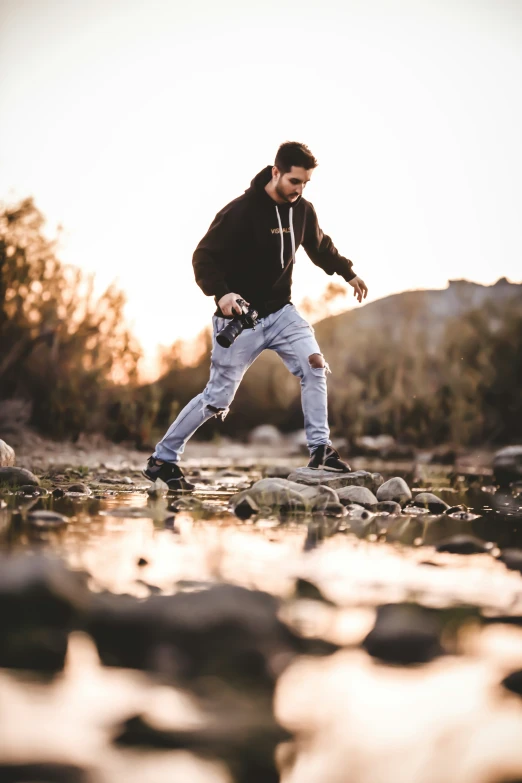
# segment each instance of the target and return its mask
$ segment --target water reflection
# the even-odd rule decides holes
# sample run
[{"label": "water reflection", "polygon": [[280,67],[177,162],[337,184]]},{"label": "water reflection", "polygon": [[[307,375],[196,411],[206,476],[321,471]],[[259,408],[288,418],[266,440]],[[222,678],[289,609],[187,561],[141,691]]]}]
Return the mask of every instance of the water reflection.
[{"label": "water reflection", "polygon": [[[274,723],[270,697],[233,690],[212,671],[189,693],[176,690],[187,662],[161,639],[154,650],[154,679],[145,673],[101,666],[90,636],[73,635],[64,672],[49,686],[4,671],[0,675],[0,700],[10,708],[0,718],[0,733],[8,739],[0,760],[55,758],[93,771],[95,780],[164,781],[175,779],[229,781],[269,783],[278,779],[272,760],[275,745],[284,783],[305,783],[319,780],[368,783],[499,780],[503,774],[522,773],[522,750],[515,738],[522,728],[522,707],[516,696],[503,694],[498,683],[515,665],[522,666],[522,630],[489,630],[484,617],[522,617],[522,580],[518,571],[509,571],[497,557],[501,549],[522,547],[522,500],[513,493],[455,481],[428,488],[452,507],[462,505],[474,512],[478,518],[433,515],[417,508],[397,516],[349,507],[343,516],[261,513],[240,521],[227,507],[232,494],[259,476],[255,471],[207,476],[203,470],[194,498],[150,497],[144,487],[93,488],[92,495],[26,497],[6,493],[7,508],[0,508],[0,549],[13,555],[25,552],[56,554],[85,579],[92,597],[124,600],[131,613],[138,604],[151,613],[155,599],[209,591],[224,582],[266,592],[281,599],[280,615],[290,630],[311,643],[307,651],[324,654],[339,645],[346,649],[327,657],[304,660],[284,646],[268,654],[262,642],[235,665],[237,672],[265,660],[277,684],[276,714],[285,729],[296,733],[296,742]],[[358,647],[375,621],[376,607],[392,603],[415,604],[437,613],[445,656],[412,672],[377,663]],[[454,535],[474,536],[493,545],[484,554],[460,555],[436,551],[437,544]],[[32,524],[28,514],[44,510],[66,516],[67,524]],[[234,626],[228,638],[232,649],[243,637],[244,629]],[[169,705],[168,717],[156,708],[159,691]],[[154,622],[141,632],[144,648],[153,636]],[[215,642],[200,645],[206,654],[218,655]],[[217,763],[197,759],[203,748]],[[495,741],[486,741],[488,728],[495,733]],[[129,649],[136,650],[136,637],[130,636]],[[119,748],[110,740],[119,735]]]}]

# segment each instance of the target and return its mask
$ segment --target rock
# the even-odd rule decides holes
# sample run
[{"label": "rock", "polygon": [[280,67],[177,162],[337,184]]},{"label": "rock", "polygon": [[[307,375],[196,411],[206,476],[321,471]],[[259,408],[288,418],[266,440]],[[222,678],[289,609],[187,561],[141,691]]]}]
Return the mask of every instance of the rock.
[{"label": "rock", "polygon": [[405,510],[406,512],[410,506],[416,507],[427,508],[431,514],[443,514],[449,507],[449,505],[432,493],[428,492],[421,492],[416,495]]},{"label": "rock", "polygon": [[341,504],[338,495],[336,491],[330,487],[322,485],[297,485],[296,490],[310,503],[311,511],[316,512],[331,513],[336,515],[344,513],[344,508]]},{"label": "rock", "polygon": [[401,507],[399,503],[391,500],[384,500],[379,502],[372,510],[378,512],[382,512],[387,513],[391,515],[399,515],[402,511]]},{"label": "rock", "polygon": [[503,550],[498,559],[505,564],[508,569],[520,571],[522,574],[522,549],[512,548],[507,548]]},{"label": "rock", "polygon": [[81,618],[90,600],[83,576],[67,569],[61,560],[41,554],[33,553],[29,555],[14,554],[0,555],[0,604],[2,612],[2,621],[0,625],[0,667],[32,670],[51,674],[62,670],[65,659],[69,632],[81,624]]},{"label": "rock", "polygon": [[309,649],[309,642],[293,633],[279,618],[280,602],[267,593],[227,584],[193,592],[179,592],[173,595],[153,595],[144,600],[125,595],[99,594],[92,595],[92,608],[86,629],[95,641],[103,665],[150,671],[175,680],[179,687],[188,687],[192,682],[211,683],[213,689],[219,686],[218,681],[222,680],[245,696],[249,689],[272,694],[277,677],[296,655]]},{"label": "rock", "polygon": [[340,488],[337,492],[340,502],[344,504],[348,502],[357,504],[364,507],[364,508],[374,510],[378,503],[377,499],[370,490],[365,487],[357,486],[349,486]]},{"label": "rock", "polygon": [[12,487],[28,485],[39,485],[39,479],[27,469],[16,467],[0,467],[0,486],[5,485]]},{"label": "rock", "polygon": [[302,468],[298,468],[288,476],[288,480],[301,484],[312,485],[320,484],[337,490],[342,487],[353,486],[361,486],[373,490],[377,488],[383,481],[382,476],[378,473],[370,473],[366,471],[358,471],[347,473],[334,473],[330,471],[322,470],[315,470],[306,467]]},{"label": "rock", "polygon": [[263,477],[268,478],[282,478],[286,479],[292,471],[293,469],[286,465],[271,465],[263,469]]},{"label": "rock", "polygon": [[15,462],[15,453],[12,447],[10,446],[4,441],[0,439],[0,467],[9,467],[14,466]]},{"label": "rock", "polygon": [[344,483],[343,486],[358,486],[365,487],[375,493],[379,487],[383,484],[384,479],[380,473],[372,473],[362,470],[358,470],[347,474],[343,474]]},{"label": "rock", "polygon": [[444,653],[440,643],[440,629],[434,615],[424,608],[414,604],[389,604],[378,607],[375,626],[365,639],[362,645],[369,655],[389,663],[405,665],[428,662]]},{"label": "rock", "polygon": [[402,505],[403,505],[412,498],[412,494],[406,482],[400,477],[393,477],[385,482],[377,489],[376,496],[379,501],[393,501]]},{"label": "rock", "polygon": [[264,445],[280,445],[283,439],[283,437],[279,430],[275,426],[268,424],[260,425],[252,430],[249,435],[249,441],[251,444]]},{"label": "rock", "polygon": [[16,491],[16,495],[21,495],[33,497],[39,497],[49,495],[48,491],[44,488],[35,485],[27,484],[19,487]]},{"label": "rock", "polygon": [[90,773],[80,767],[70,764],[63,764],[56,762],[41,761],[41,762],[32,761],[30,762],[0,762],[0,780],[6,783],[27,783],[31,781],[37,781],[43,783],[88,783],[92,782]]},{"label": "rock", "polygon": [[28,521],[33,527],[42,528],[52,528],[63,527],[69,523],[69,519],[65,516],[54,511],[43,510],[30,511],[27,516]]},{"label": "rock", "polygon": [[[294,738],[276,722],[270,703],[257,699],[255,709],[247,709],[240,700],[236,706],[228,699],[228,710],[206,714],[205,726],[194,728],[180,728],[165,730],[151,723],[146,715],[134,715],[126,720],[114,734],[112,741],[119,747],[132,748],[134,753],[159,751],[163,753],[170,749],[178,752],[182,749],[193,754],[214,759],[227,769],[226,779],[242,783],[278,783],[280,777],[276,763],[276,749]],[[219,689],[219,684],[213,682],[214,689]]]},{"label": "rock", "polygon": [[452,518],[452,519],[456,519],[460,521],[470,522],[481,517],[478,515],[468,511],[457,511],[446,515]]},{"label": "rock", "polygon": [[65,496],[65,492],[62,488],[58,487],[52,491],[53,498],[61,498]]},{"label": "rock", "polygon": [[447,508],[444,512],[447,515],[452,515],[456,513],[469,511],[469,510],[466,506],[462,504],[457,504],[459,505],[452,506]]},{"label": "rock", "polygon": [[491,547],[484,541],[474,536],[463,534],[457,534],[441,541],[436,546],[436,550],[440,552],[445,552],[461,554],[470,554],[485,553],[489,552]]},{"label": "rock", "polygon": [[245,520],[256,514],[260,510],[254,499],[250,495],[246,494],[241,500],[233,505],[233,511],[239,519]]},{"label": "rock", "polygon": [[515,694],[522,696],[522,670],[516,670],[507,676],[501,681],[501,685],[506,689]]},{"label": "rock", "polygon": [[132,485],[134,484],[133,480],[129,476],[117,477],[118,478],[111,477],[107,477],[103,476],[98,478],[98,482],[101,483],[113,485],[122,485],[120,484]]},{"label": "rock", "polygon": [[229,500],[233,511],[247,496],[260,509],[264,507],[282,512],[305,512],[311,505],[310,501],[301,494],[303,487],[285,479],[265,478],[254,483],[250,488],[235,495]]},{"label": "rock", "polygon": [[67,494],[72,493],[84,495],[91,495],[92,493],[90,488],[86,484],[82,483],[76,483],[69,485],[66,489]]},{"label": "rock", "polygon": [[319,588],[312,582],[306,579],[298,578],[296,581],[294,597],[297,599],[314,600],[334,607],[334,603],[325,597]]},{"label": "rock", "polygon": [[507,487],[510,483],[522,480],[522,445],[515,445],[506,447],[500,450],[494,455],[493,462],[493,470],[495,482],[502,487]]},{"label": "rock", "polygon": [[424,514],[429,515],[430,513],[429,509],[424,507],[419,507],[411,505],[406,505],[402,510],[403,515],[413,516],[416,515],[422,515]]}]

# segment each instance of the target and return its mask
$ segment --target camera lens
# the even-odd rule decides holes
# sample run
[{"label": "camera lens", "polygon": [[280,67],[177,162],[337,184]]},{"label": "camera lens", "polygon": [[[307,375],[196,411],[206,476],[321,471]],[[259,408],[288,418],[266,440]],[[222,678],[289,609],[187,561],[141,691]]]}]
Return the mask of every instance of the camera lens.
[{"label": "camera lens", "polygon": [[240,319],[233,318],[231,321],[216,337],[218,344],[225,348],[230,347],[237,337],[243,331],[244,327]]}]

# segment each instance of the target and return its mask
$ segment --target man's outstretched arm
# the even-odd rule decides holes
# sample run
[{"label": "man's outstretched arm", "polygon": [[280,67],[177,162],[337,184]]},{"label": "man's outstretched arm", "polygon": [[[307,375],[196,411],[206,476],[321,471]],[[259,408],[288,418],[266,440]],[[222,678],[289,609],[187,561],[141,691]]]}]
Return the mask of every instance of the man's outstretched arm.
[{"label": "man's outstretched arm", "polygon": [[354,289],[354,294],[360,303],[367,296],[368,288],[364,282],[353,270],[353,263],[339,254],[330,237],[324,234],[319,225],[315,209],[309,204],[305,234],[303,246],[311,261],[330,275],[336,273],[343,277]]}]

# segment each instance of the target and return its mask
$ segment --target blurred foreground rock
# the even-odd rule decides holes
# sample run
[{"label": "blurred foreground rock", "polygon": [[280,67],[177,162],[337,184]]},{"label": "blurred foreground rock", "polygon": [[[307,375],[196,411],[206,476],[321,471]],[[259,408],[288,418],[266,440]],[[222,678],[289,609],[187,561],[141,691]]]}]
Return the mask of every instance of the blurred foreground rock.
[{"label": "blurred foreground rock", "polygon": [[375,626],[363,642],[363,647],[371,656],[386,662],[405,665],[420,663],[425,663],[440,655],[444,652],[440,643],[440,629],[433,613],[415,604],[389,604],[378,607]]},{"label": "blurred foreground rock", "polygon": [[502,487],[507,487],[510,483],[522,480],[522,445],[515,445],[506,447],[500,450],[494,455],[493,462],[493,469],[495,481]]},{"label": "blurred foreground rock", "polygon": [[39,554],[0,555],[0,667],[31,670],[48,674],[56,673],[63,669],[70,631],[80,626],[89,601],[88,594],[81,576],[68,570],[59,559]]}]

